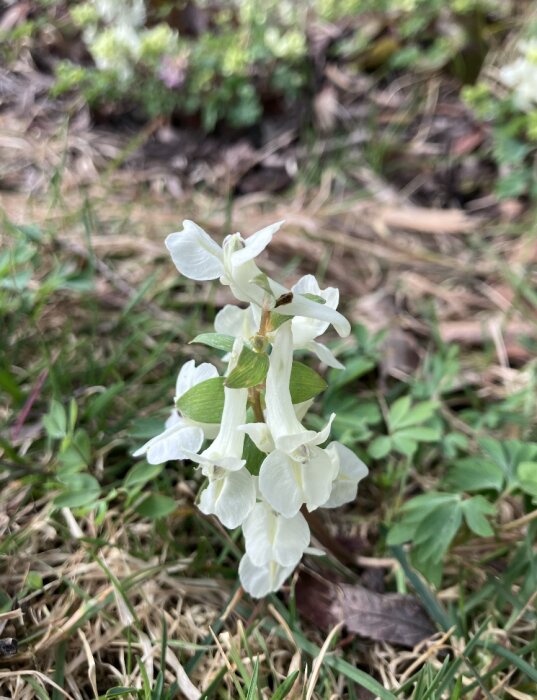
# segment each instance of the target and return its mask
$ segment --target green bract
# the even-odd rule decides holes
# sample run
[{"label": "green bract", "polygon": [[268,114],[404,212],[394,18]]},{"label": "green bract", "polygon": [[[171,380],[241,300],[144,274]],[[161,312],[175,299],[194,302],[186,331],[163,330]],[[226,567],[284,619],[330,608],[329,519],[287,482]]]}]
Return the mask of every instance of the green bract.
[{"label": "green bract", "polygon": [[177,400],[176,405],[184,416],[194,421],[202,423],[220,423],[224,405],[224,378],[220,377],[216,377],[200,383],[190,389]]}]

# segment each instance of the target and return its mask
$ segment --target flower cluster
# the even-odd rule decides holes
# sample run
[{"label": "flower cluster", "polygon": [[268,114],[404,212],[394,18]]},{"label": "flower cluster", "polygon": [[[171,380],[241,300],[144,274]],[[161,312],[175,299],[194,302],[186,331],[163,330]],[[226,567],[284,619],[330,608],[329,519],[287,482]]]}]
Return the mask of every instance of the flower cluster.
[{"label": "flower cluster", "polygon": [[533,38],[527,41],[521,41],[517,48],[520,55],[511,63],[501,68],[499,75],[502,82],[513,90],[513,101],[518,108],[523,111],[530,111],[537,106],[537,39]]},{"label": "flower cluster", "polygon": [[76,25],[82,29],[83,39],[98,69],[114,73],[120,82],[127,83],[134,77],[136,65],[140,62],[148,66],[159,64],[165,58],[177,57],[179,53],[178,34],[172,30],[168,24],[162,22],[149,28],[145,28],[146,16],[145,0],[95,0],[72,6],[70,12],[72,18]]},{"label": "flower cluster", "polygon": [[[215,515],[228,529],[242,526],[246,552],[240,563],[239,573],[243,588],[256,598],[277,590],[297,566],[305,551],[310,551],[310,531],[304,514],[320,507],[334,508],[355,499],[359,482],[368,472],[367,468],[353,452],[338,442],[327,443],[334,414],[320,431],[307,429],[302,422],[315,396],[325,385],[317,373],[293,359],[294,350],[310,350],[328,366],[342,368],[340,361],[317,339],[331,324],[342,337],[350,333],[349,323],[337,310],[340,295],[336,288],[321,289],[312,274],[304,277],[289,290],[264,274],[255,263],[255,257],[265,249],[283,222],[276,223],[244,239],[239,233],[228,236],[221,247],[195,223],[186,220],[182,231],[169,235],[165,243],[179,272],[196,281],[219,279],[246,308],[228,305],[215,318],[215,333],[199,336],[196,340],[227,351],[227,368],[222,378],[215,367],[205,362],[197,367],[192,359],[179,370],[174,409],[162,433],[145,444],[134,456],[145,454],[149,464],[187,458],[197,463],[207,483],[198,500],[201,512]],[[202,451],[205,439],[212,442]]]}]

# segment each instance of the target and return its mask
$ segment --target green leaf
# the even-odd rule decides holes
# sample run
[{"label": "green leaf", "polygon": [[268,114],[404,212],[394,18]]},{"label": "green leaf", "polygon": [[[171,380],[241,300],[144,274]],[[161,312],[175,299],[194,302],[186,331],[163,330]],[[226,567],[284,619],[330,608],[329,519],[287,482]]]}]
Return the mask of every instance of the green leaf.
[{"label": "green leaf", "polygon": [[415,545],[419,545],[418,557],[422,561],[428,560],[433,563],[441,561],[443,556],[457,532],[462,522],[462,507],[460,498],[449,503],[443,504],[426,515],[418,527],[414,539]]},{"label": "green leaf", "polygon": [[246,460],[245,466],[252,475],[258,476],[261,465],[267,455],[259,450],[255,444],[247,434],[245,438],[242,458]]},{"label": "green leaf", "polygon": [[430,511],[445,504],[459,501],[460,499],[458,494],[431,491],[431,492],[417,496],[408,501],[401,506],[401,512],[408,512],[418,510]]},{"label": "green leaf", "polygon": [[331,369],[329,375],[329,390],[331,394],[338,389],[339,389],[366,374],[375,367],[375,362],[369,358],[364,356],[358,356],[345,363],[345,369]]},{"label": "green leaf", "polygon": [[374,439],[368,448],[369,455],[375,459],[381,459],[387,455],[390,451],[392,446],[392,442],[390,436],[379,436]]},{"label": "green leaf", "polygon": [[25,585],[29,588],[35,590],[40,590],[43,586],[43,579],[42,575],[38,572],[34,571],[29,571],[26,577]]},{"label": "green leaf", "polygon": [[290,674],[275,691],[272,697],[272,700],[283,700],[287,697],[291,690],[299,674],[298,670]]},{"label": "green leaf", "polygon": [[176,404],[178,409],[182,415],[195,421],[205,423],[220,423],[224,405],[224,377],[216,377],[204,381],[192,387],[179,398]]},{"label": "green leaf", "polygon": [[412,457],[415,453],[418,447],[418,443],[413,439],[406,433],[400,432],[402,433],[396,432],[392,437],[392,441],[394,449],[405,456]]},{"label": "green leaf", "polygon": [[494,535],[494,531],[485,517],[484,513],[490,513],[490,507],[494,513],[494,507],[489,504],[482,496],[477,496],[470,499],[463,501],[462,506],[464,517],[467,524],[471,531],[477,535],[483,537],[489,537]]},{"label": "green leaf", "polygon": [[447,475],[446,482],[451,487],[457,490],[469,492],[492,489],[498,491],[502,489],[504,479],[504,475],[502,469],[498,465],[491,461],[483,458],[475,457],[458,460],[456,463],[449,471]]},{"label": "green leaf", "polygon": [[151,465],[143,461],[134,465],[129,471],[124,481],[124,486],[128,489],[141,486],[155,479],[163,470],[163,464]]},{"label": "green leaf", "polygon": [[64,438],[67,433],[67,416],[63,405],[57,401],[53,399],[48,413],[43,417],[43,424],[50,438],[59,439]]},{"label": "green leaf", "polygon": [[399,430],[406,427],[413,426],[424,423],[433,417],[438,406],[438,402],[434,401],[425,401],[417,404],[411,408],[411,410],[401,417],[397,424],[397,429]]},{"label": "green leaf", "polygon": [[168,515],[174,511],[176,507],[175,501],[170,497],[155,493],[151,493],[139,504],[135,510],[140,516],[155,519],[162,518]]},{"label": "green leaf", "polygon": [[246,347],[243,347],[236,366],[225,379],[224,383],[226,387],[237,389],[255,386],[264,382],[269,368],[269,358],[267,353],[263,352],[261,353],[255,352]]},{"label": "green leaf", "polygon": [[537,462],[526,461],[519,463],[517,471],[517,476],[519,480],[521,489],[525,492],[532,496],[537,496]]},{"label": "green leaf", "polygon": [[91,458],[91,444],[89,436],[85,430],[81,429],[76,431],[72,439],[60,453],[58,458],[61,465],[59,473],[64,474],[72,473],[84,469],[90,464]]},{"label": "green leaf", "polygon": [[411,403],[411,399],[408,395],[400,398],[390,407],[388,420],[390,429],[391,432],[395,431],[403,421],[410,409]]},{"label": "green leaf", "polygon": [[132,687],[125,687],[117,686],[119,687],[112,688],[107,691],[104,697],[107,698],[115,698],[128,696],[137,695],[138,692],[136,688]]},{"label": "green leaf", "polygon": [[441,435],[441,430],[437,427],[414,426],[401,429],[399,429],[393,434],[394,440],[398,437],[406,439],[410,439],[416,442],[434,442],[440,439]]},{"label": "green leaf", "polygon": [[204,333],[197,335],[194,339],[190,341],[190,344],[197,343],[203,344],[210,347],[228,352],[232,350],[235,339],[230,335],[212,332]]},{"label": "green leaf", "polygon": [[58,508],[66,507],[73,508],[88,506],[94,504],[99,498],[101,489],[97,480],[92,475],[75,473],[62,476],[62,481],[65,486],[65,490],[54,499],[54,506]]},{"label": "green leaf", "polygon": [[256,700],[258,696],[258,690],[259,662],[259,658],[260,657],[256,656],[252,673],[251,681],[250,679],[246,700]]},{"label": "green leaf", "polygon": [[0,368],[0,389],[2,389],[11,396],[13,400],[20,401],[24,398],[24,394],[18,385],[13,374],[6,368]]},{"label": "green leaf", "polygon": [[292,365],[290,384],[291,399],[294,404],[301,403],[313,398],[326,389],[327,384],[323,378],[315,371],[306,365],[295,360]]},{"label": "green leaf", "polygon": [[390,528],[386,541],[388,546],[396,546],[412,540],[419,524],[419,522],[411,522],[403,520]]}]

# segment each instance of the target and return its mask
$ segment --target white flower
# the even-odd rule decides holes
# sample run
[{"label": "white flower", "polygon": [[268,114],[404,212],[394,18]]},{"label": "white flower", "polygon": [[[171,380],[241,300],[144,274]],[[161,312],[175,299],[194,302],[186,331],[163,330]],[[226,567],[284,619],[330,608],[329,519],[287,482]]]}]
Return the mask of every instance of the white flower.
[{"label": "white flower", "polygon": [[245,435],[243,431],[238,429],[246,421],[246,407],[248,396],[248,389],[232,389],[224,386],[224,405],[219,432],[215,439],[207,449],[199,455],[195,454],[189,455],[190,459],[202,465],[202,470],[205,475],[211,477],[215,467],[231,471],[236,471],[244,467],[245,461],[242,456]]},{"label": "white flower", "polygon": [[262,464],[259,475],[259,487],[263,496],[276,511],[289,518],[297,514],[304,503],[310,512],[323,505],[329,499],[333,480],[336,474],[334,464],[324,450],[318,447],[309,447],[307,455],[302,461],[293,458],[281,451],[277,450],[268,455]]},{"label": "white flower", "polygon": [[119,22],[124,24],[128,24],[132,27],[143,27],[146,16],[145,4],[144,0],[94,0],[95,9],[103,21],[107,23],[114,23]]},{"label": "white flower", "polygon": [[[165,243],[179,272],[188,278],[200,281],[220,278],[222,284],[229,285],[233,293],[238,300],[251,303],[261,307],[266,304],[275,309],[276,300],[290,293],[288,289],[263,275],[253,260],[264,250],[283,222],[277,222],[253,234],[245,239],[238,233],[226,237],[221,248],[201,227],[191,221],[185,219],[182,231],[170,234],[166,239]],[[332,324],[341,337],[350,334],[350,324],[340,313],[326,304],[321,304],[311,300],[299,293],[293,292],[292,301],[277,307],[277,312],[289,316],[298,315],[316,319]],[[261,286],[259,278],[265,279],[266,285]],[[271,294],[264,288],[267,284]]]},{"label": "white flower", "polygon": [[[160,464],[167,461],[186,459],[193,453],[197,453],[201,447],[205,438],[214,437],[214,430],[219,427],[209,424],[202,424],[183,417],[174,409],[166,422],[164,431],[147,442],[132,455],[136,457],[145,455],[149,464]],[[196,367],[194,360],[190,360],[180,369],[176,383],[176,400],[194,386],[208,379],[218,376],[217,368],[208,363],[203,363]]]},{"label": "white flower", "polygon": [[500,80],[513,91],[513,101],[518,108],[524,111],[531,111],[537,104],[537,39],[530,39],[532,40],[519,42],[518,50],[522,55],[517,58],[511,63],[501,68],[499,72]]},{"label": "white flower", "polygon": [[182,231],[170,234],[166,239],[165,243],[179,272],[188,278],[200,281],[220,278],[221,283],[229,286],[238,300],[255,303],[261,307],[265,296],[265,291],[253,281],[262,273],[252,260],[266,248],[283,222],[273,224],[253,234],[245,239],[238,233],[226,237],[221,248],[201,227],[191,221],[185,219]]},{"label": "white flower", "polygon": [[329,499],[321,505],[326,508],[334,508],[339,507],[346,503],[353,501],[356,497],[358,489],[358,483],[367,475],[369,471],[367,467],[349,448],[338,442],[332,442],[327,446],[326,451],[330,456],[334,464],[337,465],[337,475],[332,484],[332,488]]},{"label": "white flower", "polygon": [[121,81],[128,81],[133,75],[134,67],[140,56],[140,38],[137,30],[128,24],[122,23],[113,25],[97,33],[90,47],[91,54],[98,68],[104,71],[114,71]]},{"label": "white flower", "polygon": [[[329,321],[302,316],[294,316],[292,322],[293,350],[308,350],[312,352],[323,362],[329,366],[340,369],[345,368],[327,347],[314,339],[326,331],[329,325]],[[247,341],[256,334],[260,324],[260,308],[253,306],[244,309],[231,305],[226,305],[217,314],[215,320],[215,328],[216,332],[242,338]],[[305,275],[290,289],[295,294],[312,294],[325,300],[326,307],[335,311],[339,301],[339,292],[337,288],[331,287],[321,290],[313,275]],[[313,310],[318,313],[319,303],[311,302],[318,305]]]},{"label": "white flower", "polygon": [[201,493],[199,507],[203,513],[216,515],[225,527],[233,529],[241,525],[248,516],[255,504],[256,496],[256,487],[255,480],[245,467],[235,471],[229,471],[221,468],[213,471],[210,477],[210,482],[206,489]]},{"label": "white flower", "polygon": [[275,513],[268,504],[262,502],[256,504],[248,517],[243,524],[243,531],[247,554],[254,566],[264,566],[273,561],[282,566],[296,566],[310,543],[310,533],[308,525],[303,515],[299,512],[293,518],[287,518]]},{"label": "white flower", "polygon": [[267,442],[267,427],[275,449],[268,454],[261,466],[259,476],[259,487],[263,496],[275,510],[288,518],[294,517],[304,502],[310,511],[320,506],[329,498],[332,481],[337,473],[337,467],[326,452],[319,447],[328,437],[334,413],[323,430],[318,433],[304,428],[296,416],[291,399],[289,387],[293,349],[290,323],[285,323],[279,329],[274,340],[266,385],[266,429],[257,424],[243,427],[260,449],[273,446]]},{"label": "white flower", "polygon": [[[349,321],[340,313],[327,304],[323,304],[310,299],[301,293],[291,292],[292,298],[290,302],[277,306],[276,311],[280,314],[292,316],[300,316],[308,318],[320,320],[332,325],[336,331],[341,337],[345,337],[349,335],[351,329]],[[286,288],[268,277],[268,283],[275,298],[279,298],[290,293]]]},{"label": "white flower", "polygon": [[260,317],[260,313],[254,315],[254,309],[258,307],[250,306],[245,309],[232,305],[225,305],[216,315],[214,323],[215,331],[222,334],[229,335],[235,338],[241,338],[244,340],[248,340],[257,333],[259,327]]},{"label": "white flower", "polygon": [[296,567],[292,566],[283,567],[276,562],[272,561],[262,566],[256,566],[246,553],[241,560],[239,566],[239,574],[242,586],[253,598],[261,598],[265,596],[269,593],[278,590]]},{"label": "white flower", "polygon": [[[189,458],[201,465],[203,474],[209,478],[209,484],[201,494],[199,507],[202,512],[216,515],[227,528],[234,528],[241,524],[248,515],[255,504],[256,496],[256,481],[244,466],[246,462],[242,457],[245,434],[237,428],[246,420],[247,389],[233,389],[224,387],[224,407],[219,432],[215,439],[201,455],[189,454]],[[239,343],[235,345],[229,367],[233,366],[236,361]]]},{"label": "white flower", "polygon": [[[320,343],[315,341],[315,338],[324,333],[330,325],[328,321],[317,320],[297,315],[292,320],[293,348],[311,350],[323,362],[329,366],[340,369],[345,368],[327,347]],[[339,301],[339,292],[337,288],[331,287],[321,290],[314,275],[305,275],[291,288],[293,292],[303,294],[313,294],[325,300],[326,307],[336,311]]]},{"label": "white flower", "polygon": [[307,452],[307,447],[318,445],[326,441],[329,435],[331,423],[335,416],[333,413],[324,429],[318,433],[303,427],[296,415],[292,402],[290,391],[290,382],[293,357],[293,345],[291,323],[284,323],[278,330],[273,341],[268,373],[267,372],[265,399],[266,407],[266,422],[273,439],[275,448],[291,455],[301,448],[300,453],[303,457]]}]

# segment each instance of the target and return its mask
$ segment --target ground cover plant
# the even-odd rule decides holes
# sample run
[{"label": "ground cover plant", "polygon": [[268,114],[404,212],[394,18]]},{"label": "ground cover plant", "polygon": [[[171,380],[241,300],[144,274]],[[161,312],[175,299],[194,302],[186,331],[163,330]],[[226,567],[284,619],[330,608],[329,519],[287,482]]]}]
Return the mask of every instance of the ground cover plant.
[{"label": "ground cover plant", "polygon": [[[16,35],[4,51],[23,46],[1,79],[0,370],[0,695],[12,698],[337,698],[534,698],[536,694],[537,488],[535,232],[531,80],[522,83],[519,59],[531,63],[531,25],[523,2],[510,18],[483,3],[389,3],[343,7],[342,15],[372,22],[365,45],[339,16],[329,15],[337,36],[317,67],[323,80],[312,89],[311,125],[274,132],[270,113],[260,122],[267,138],[229,131],[219,122],[210,136],[201,136],[198,126],[159,119],[145,123],[82,104],[79,93],[53,97],[56,76],[47,61],[71,30],[63,3],[48,3],[40,20],[32,3],[11,3],[1,16],[1,31]],[[327,333],[317,357],[297,349],[301,370],[321,391],[303,421],[310,433],[321,432],[334,413],[330,437],[369,467],[355,501],[310,513],[311,544],[326,554],[307,553],[278,589],[259,599],[242,589],[238,571],[245,550],[240,528],[229,530],[198,508],[204,477],[191,459],[161,460],[159,440],[173,405],[179,369],[213,363],[223,377],[230,340],[214,335],[232,298],[228,288],[178,275],[163,242],[168,233],[180,229],[182,219],[195,219],[219,244],[236,231],[250,234],[285,219],[258,265],[287,291],[313,274],[322,290],[340,289],[339,311],[351,322],[347,338]],[[504,60],[486,55],[476,84],[464,90],[450,51],[438,40],[448,35],[463,56],[464,36],[452,32],[454,17],[472,34],[476,15],[488,48],[513,40],[513,50]],[[319,122],[318,96],[337,94],[336,120]],[[336,4],[324,3],[317,12],[334,13]]]}]

